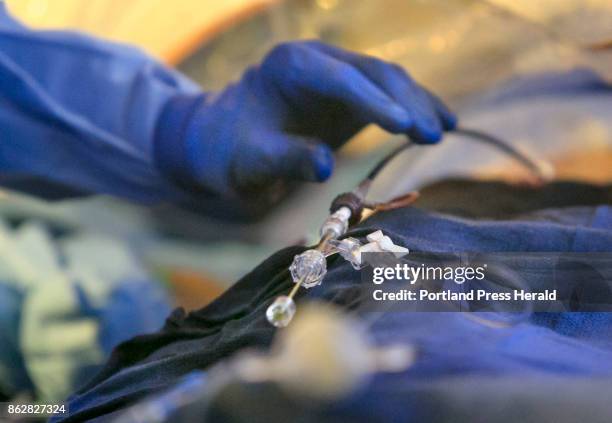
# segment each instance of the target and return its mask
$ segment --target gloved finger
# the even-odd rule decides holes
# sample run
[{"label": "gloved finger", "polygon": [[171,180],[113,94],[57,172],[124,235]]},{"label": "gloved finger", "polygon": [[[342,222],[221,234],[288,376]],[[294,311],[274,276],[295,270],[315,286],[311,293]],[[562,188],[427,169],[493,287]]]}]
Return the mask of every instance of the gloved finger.
[{"label": "gloved finger", "polygon": [[[442,137],[443,129],[441,121],[436,110],[433,106],[429,97],[426,92],[418,88],[417,84],[412,82],[413,86],[405,86],[401,92],[406,94],[400,96],[404,98],[402,101],[406,107],[410,107],[415,115],[414,120],[414,124],[408,133],[415,142],[424,143],[434,143],[440,141]],[[403,81],[398,79],[396,84],[401,86]]]},{"label": "gloved finger", "polygon": [[309,45],[316,49],[327,53],[350,63],[361,70],[364,75],[370,79],[411,113],[413,124],[407,132],[416,142],[437,142],[442,137],[442,125],[435,105],[419,85],[402,69],[396,65],[390,64],[376,58],[365,56],[339,49],[335,47],[312,41]]},{"label": "gloved finger", "polygon": [[457,118],[455,114],[445,105],[441,99],[430,91],[422,87],[423,89],[428,95],[432,103],[436,105],[436,109],[440,118],[442,121],[442,125],[445,131],[449,131],[454,130],[457,126]]},{"label": "gloved finger", "polygon": [[452,128],[455,121],[454,116],[442,102],[418,84],[399,66],[385,62],[376,58],[362,55],[344,50],[315,41],[304,43],[312,48],[347,62],[361,70],[363,74],[411,113],[413,125],[408,132],[416,141],[427,142],[436,142],[442,137],[442,129]]},{"label": "gloved finger", "polygon": [[365,123],[374,123],[393,133],[403,133],[412,125],[409,113],[387,94],[362,74],[360,70],[348,63],[339,60],[301,44],[290,43],[276,47],[261,64],[263,70],[272,74],[272,81],[278,84],[284,95],[290,99],[291,103],[309,107],[317,107],[316,100],[329,99],[340,102]]},{"label": "gloved finger", "polygon": [[269,133],[265,138],[260,155],[253,158],[261,160],[264,164],[267,178],[281,178],[300,181],[319,182],[325,181],[331,176],[334,166],[334,158],[333,153],[329,146],[320,141],[305,137],[290,135],[283,133]]}]

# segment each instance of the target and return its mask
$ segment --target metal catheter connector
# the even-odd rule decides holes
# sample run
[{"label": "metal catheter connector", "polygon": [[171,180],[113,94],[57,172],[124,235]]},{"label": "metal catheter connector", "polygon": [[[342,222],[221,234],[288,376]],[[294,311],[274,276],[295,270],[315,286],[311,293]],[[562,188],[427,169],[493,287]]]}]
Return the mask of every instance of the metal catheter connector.
[{"label": "metal catheter connector", "polygon": [[[289,269],[294,282],[294,286],[289,294],[285,296],[279,296],[275,300],[268,308],[266,312],[266,317],[269,323],[276,327],[285,327],[291,322],[296,310],[296,306],[293,299],[299,288],[302,286],[309,288],[319,285],[322,281],[327,271],[326,261],[324,251],[326,251],[328,241],[343,234],[348,227],[348,223],[342,224],[341,217],[335,216],[333,222],[329,223],[330,229],[324,231],[325,225],[332,220],[332,215],[326,221],[321,229],[323,236],[315,248],[307,250],[300,254],[295,256],[293,261]],[[342,233],[336,231],[344,228]]]}]

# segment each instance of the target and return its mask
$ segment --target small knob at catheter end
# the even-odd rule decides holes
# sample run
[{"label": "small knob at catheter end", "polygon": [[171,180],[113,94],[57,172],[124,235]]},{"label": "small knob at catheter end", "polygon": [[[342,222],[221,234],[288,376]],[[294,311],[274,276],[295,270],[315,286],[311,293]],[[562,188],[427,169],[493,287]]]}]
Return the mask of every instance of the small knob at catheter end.
[{"label": "small knob at catheter end", "polygon": [[287,296],[278,296],[275,300],[266,310],[266,317],[269,323],[276,327],[281,328],[288,326],[294,316],[296,309],[295,303],[291,297]]}]

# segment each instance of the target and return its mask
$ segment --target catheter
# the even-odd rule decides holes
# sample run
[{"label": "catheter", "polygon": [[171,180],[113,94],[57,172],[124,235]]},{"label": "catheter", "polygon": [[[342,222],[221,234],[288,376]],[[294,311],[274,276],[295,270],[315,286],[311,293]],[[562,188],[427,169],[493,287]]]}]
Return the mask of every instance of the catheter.
[{"label": "catheter", "polygon": [[[357,239],[350,237],[340,240],[350,227],[361,220],[364,209],[370,209],[374,211],[404,207],[414,202],[418,197],[418,193],[413,192],[384,203],[367,202],[366,197],[375,178],[394,158],[414,144],[409,140],[397,147],[384,157],[357,186],[354,190],[338,195],[332,202],[329,215],[320,228],[320,240],[315,247],[295,256],[289,269],[294,285],[289,294],[277,297],[267,309],[266,314],[268,322],[276,327],[286,327],[291,321],[296,311],[296,306],[293,299],[300,287],[309,289],[321,284],[327,271],[326,257],[338,253],[356,269],[363,267],[362,252],[373,252],[392,254],[396,259],[408,253],[406,248],[394,244],[391,239],[380,231],[373,232],[366,237],[368,242],[363,244]],[[552,167],[547,163],[535,160],[504,141],[485,133],[473,129],[457,128],[453,133],[491,145],[518,162],[534,174],[536,180],[544,184],[553,178]]]}]

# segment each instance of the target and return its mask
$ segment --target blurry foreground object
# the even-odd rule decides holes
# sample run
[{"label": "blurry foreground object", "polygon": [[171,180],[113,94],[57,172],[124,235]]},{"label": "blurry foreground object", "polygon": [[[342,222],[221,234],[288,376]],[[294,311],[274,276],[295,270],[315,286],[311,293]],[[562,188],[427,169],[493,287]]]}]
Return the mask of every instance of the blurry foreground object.
[{"label": "blurry foreground object", "polygon": [[[315,302],[303,304],[294,324],[290,328],[278,332],[269,354],[252,351],[242,352],[204,373],[196,371],[187,376],[171,390],[147,399],[119,414],[116,423],[145,423],[179,421],[185,422],[206,421],[247,421],[250,413],[255,411],[257,399],[263,399],[267,406],[265,414],[270,418],[291,412],[286,404],[295,404],[294,416],[299,416],[303,408],[332,404],[366,387],[373,374],[401,372],[409,368],[415,358],[415,352],[410,345],[403,344],[375,346],[370,343],[368,333],[362,322],[331,304]],[[242,403],[244,407],[235,407],[228,404]],[[277,402],[280,408],[276,411],[272,410]]]},{"label": "blurry foreground object", "polygon": [[322,400],[334,400],[344,397],[360,387],[366,382],[371,374],[377,371],[403,371],[412,363],[414,352],[409,346],[389,346],[382,348],[374,348],[368,345],[367,332],[360,322],[331,304],[321,303],[311,303],[305,305],[298,314],[294,323],[289,329],[278,332],[270,357],[266,359],[243,360],[240,368],[244,378],[254,381],[274,380],[291,394],[303,397]]}]

